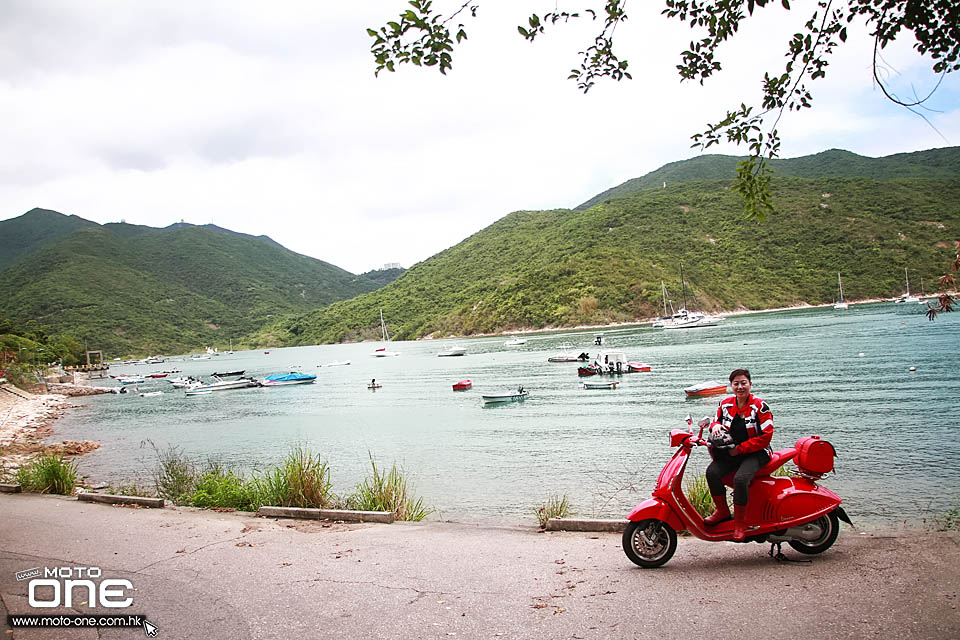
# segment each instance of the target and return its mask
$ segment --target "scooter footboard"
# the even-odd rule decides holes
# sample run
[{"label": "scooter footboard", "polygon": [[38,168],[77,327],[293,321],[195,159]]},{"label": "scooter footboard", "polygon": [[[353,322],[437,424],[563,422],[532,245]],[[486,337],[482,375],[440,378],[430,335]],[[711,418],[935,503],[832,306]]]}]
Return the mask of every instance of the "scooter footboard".
[{"label": "scooter footboard", "polygon": [[668,523],[676,532],[687,528],[677,516],[672,508],[664,501],[658,498],[650,498],[635,506],[631,513],[627,516],[627,520],[635,522],[648,519],[656,519]]}]

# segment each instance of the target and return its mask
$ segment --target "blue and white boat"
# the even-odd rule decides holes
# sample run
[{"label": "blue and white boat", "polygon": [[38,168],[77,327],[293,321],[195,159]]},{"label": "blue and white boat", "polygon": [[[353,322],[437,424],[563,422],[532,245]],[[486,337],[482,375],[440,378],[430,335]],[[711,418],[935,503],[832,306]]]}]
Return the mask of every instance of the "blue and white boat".
[{"label": "blue and white boat", "polygon": [[318,376],[295,372],[291,372],[287,374],[276,374],[265,377],[261,382],[262,386],[279,386],[314,383]]}]

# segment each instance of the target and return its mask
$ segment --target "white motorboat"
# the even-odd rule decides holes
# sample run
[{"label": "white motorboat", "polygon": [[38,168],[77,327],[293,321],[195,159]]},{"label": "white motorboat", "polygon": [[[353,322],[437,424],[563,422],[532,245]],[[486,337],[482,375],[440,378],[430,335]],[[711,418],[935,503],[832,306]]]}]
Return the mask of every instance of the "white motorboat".
[{"label": "white motorboat", "polygon": [[457,346],[451,346],[446,349],[442,351],[437,354],[438,357],[451,357],[462,356],[466,355],[466,348]]},{"label": "white motorboat", "polygon": [[530,393],[521,386],[517,390],[502,394],[482,395],[483,402],[486,404],[490,404],[507,402],[520,401],[524,400]]},{"label": "white motorboat", "polygon": [[596,389],[612,390],[616,389],[619,383],[618,381],[586,381],[582,383],[582,388],[586,390],[598,390]]},{"label": "white motorboat", "polygon": [[560,352],[557,354],[548,358],[548,362],[558,363],[559,362],[572,362],[585,361],[589,359],[589,355],[585,352],[577,352],[570,343],[562,343],[560,346]]},{"label": "white motorboat", "polygon": [[507,346],[519,346],[527,343],[526,339],[518,337],[514,337],[504,343]]},{"label": "white motorboat", "polygon": [[257,381],[251,378],[244,377],[234,380],[222,380],[218,378],[214,378],[214,382],[208,383],[204,383],[187,390],[187,394],[196,394],[196,392],[209,391],[217,391],[251,387],[255,387],[259,385]]},{"label": "white motorboat", "polygon": [[350,365],[351,361],[349,360],[345,360],[347,361],[335,361],[322,366],[330,367],[337,366],[343,366]]}]

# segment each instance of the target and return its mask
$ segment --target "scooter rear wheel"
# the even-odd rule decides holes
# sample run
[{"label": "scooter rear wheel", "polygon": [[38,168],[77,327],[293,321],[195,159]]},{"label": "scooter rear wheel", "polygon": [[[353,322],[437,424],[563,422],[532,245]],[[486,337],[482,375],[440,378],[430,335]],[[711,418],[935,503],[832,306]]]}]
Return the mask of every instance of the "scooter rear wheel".
[{"label": "scooter rear wheel", "polygon": [[655,568],[661,566],[671,559],[677,548],[677,535],[674,529],[667,523],[656,519],[648,519],[640,521],[629,522],[623,534],[622,542],[624,551],[628,558],[634,563],[643,568]]},{"label": "scooter rear wheel", "polygon": [[815,540],[809,541],[790,540],[788,543],[792,548],[801,553],[809,555],[813,555],[821,553],[834,544],[839,532],[839,519],[835,510],[809,523],[820,527],[822,531],[821,535]]}]

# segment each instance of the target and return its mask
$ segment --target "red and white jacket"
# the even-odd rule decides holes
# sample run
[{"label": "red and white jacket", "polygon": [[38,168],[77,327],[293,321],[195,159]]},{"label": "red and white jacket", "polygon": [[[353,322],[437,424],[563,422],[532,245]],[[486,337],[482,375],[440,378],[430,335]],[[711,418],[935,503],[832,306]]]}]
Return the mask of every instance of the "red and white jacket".
[{"label": "red and white jacket", "polygon": [[735,453],[741,455],[763,450],[769,447],[774,430],[772,414],[767,404],[761,399],[751,394],[744,408],[738,408],[736,396],[730,396],[720,401],[715,419],[711,426],[720,425],[721,429],[729,433],[733,421],[738,415],[743,418],[746,426],[747,439],[736,446]]}]

